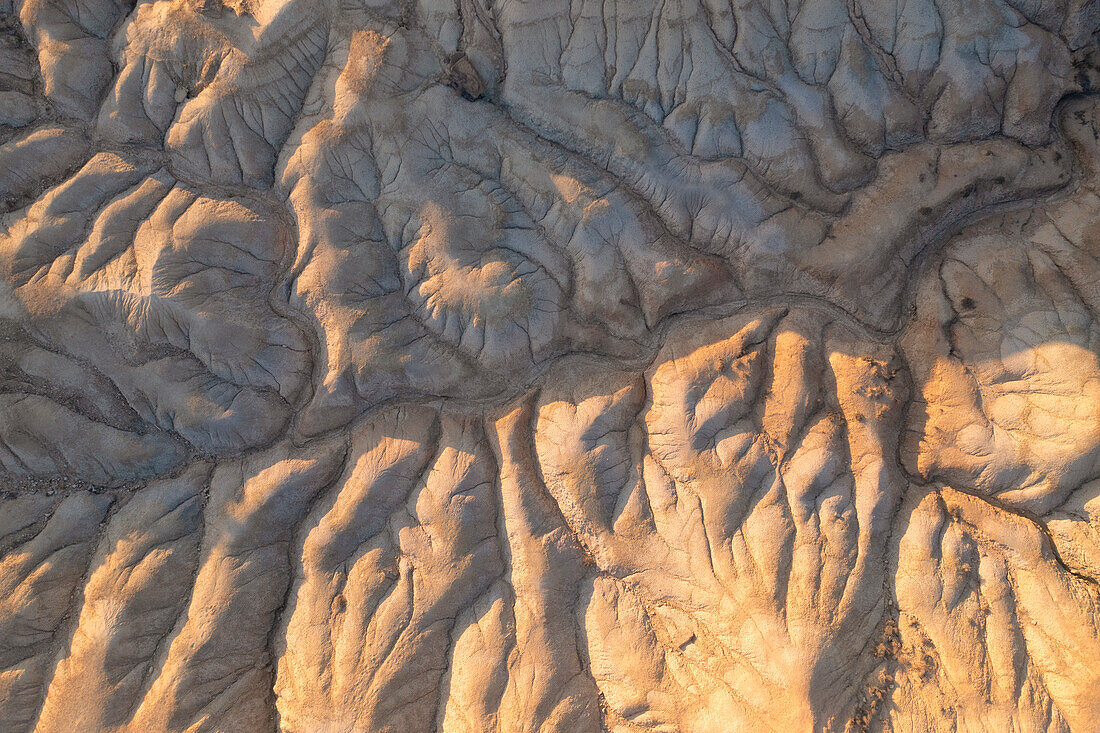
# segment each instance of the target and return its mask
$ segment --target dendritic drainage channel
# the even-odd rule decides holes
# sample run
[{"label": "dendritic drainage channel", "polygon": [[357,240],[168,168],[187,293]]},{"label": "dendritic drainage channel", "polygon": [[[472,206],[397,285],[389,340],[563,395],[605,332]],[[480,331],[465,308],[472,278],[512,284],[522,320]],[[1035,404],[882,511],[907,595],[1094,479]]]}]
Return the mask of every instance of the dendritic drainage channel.
[{"label": "dendritic drainage channel", "polygon": [[0,0],[0,731],[15,733],[707,733],[714,732],[1091,733],[1100,729],[1100,102],[1100,2],[1070,0]]}]

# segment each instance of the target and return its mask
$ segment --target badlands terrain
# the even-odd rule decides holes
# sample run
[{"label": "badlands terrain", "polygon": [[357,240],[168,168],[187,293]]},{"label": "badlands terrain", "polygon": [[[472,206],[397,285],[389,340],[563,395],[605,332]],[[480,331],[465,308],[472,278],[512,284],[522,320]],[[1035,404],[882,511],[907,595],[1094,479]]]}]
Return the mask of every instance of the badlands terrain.
[{"label": "badlands terrain", "polygon": [[0,733],[83,733],[756,733],[1094,733],[1100,730],[1100,94],[1100,2],[1093,0],[0,0]]}]

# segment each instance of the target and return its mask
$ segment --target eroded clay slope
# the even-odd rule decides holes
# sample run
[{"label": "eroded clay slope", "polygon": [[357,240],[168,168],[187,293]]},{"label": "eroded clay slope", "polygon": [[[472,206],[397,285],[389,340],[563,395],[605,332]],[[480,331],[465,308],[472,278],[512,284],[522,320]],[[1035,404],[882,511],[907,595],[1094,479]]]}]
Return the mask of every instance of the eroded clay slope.
[{"label": "eroded clay slope", "polygon": [[825,731],[1087,733],[1100,729],[1100,242],[1100,4],[1092,0],[614,0],[0,0],[0,731],[367,733]]}]

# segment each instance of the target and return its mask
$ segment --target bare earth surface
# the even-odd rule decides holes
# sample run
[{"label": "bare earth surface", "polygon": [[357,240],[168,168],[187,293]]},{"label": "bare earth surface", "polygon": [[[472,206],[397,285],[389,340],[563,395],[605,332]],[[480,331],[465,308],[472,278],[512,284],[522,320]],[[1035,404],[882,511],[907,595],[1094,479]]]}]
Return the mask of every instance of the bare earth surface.
[{"label": "bare earth surface", "polygon": [[83,733],[592,733],[695,732],[1094,733],[1100,730],[1100,95],[1100,2],[1091,0],[140,0],[0,0],[0,732]]}]

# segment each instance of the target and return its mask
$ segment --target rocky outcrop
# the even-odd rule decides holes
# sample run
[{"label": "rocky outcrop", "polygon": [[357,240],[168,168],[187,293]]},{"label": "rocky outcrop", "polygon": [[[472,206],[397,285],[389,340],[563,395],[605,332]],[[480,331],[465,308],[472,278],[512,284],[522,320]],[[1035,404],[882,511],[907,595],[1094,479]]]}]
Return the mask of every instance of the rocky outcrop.
[{"label": "rocky outcrop", "polygon": [[581,732],[838,731],[1092,731],[1100,727],[1100,180],[1100,5],[1090,0],[677,2],[229,0],[0,0],[0,729],[7,731]]}]

